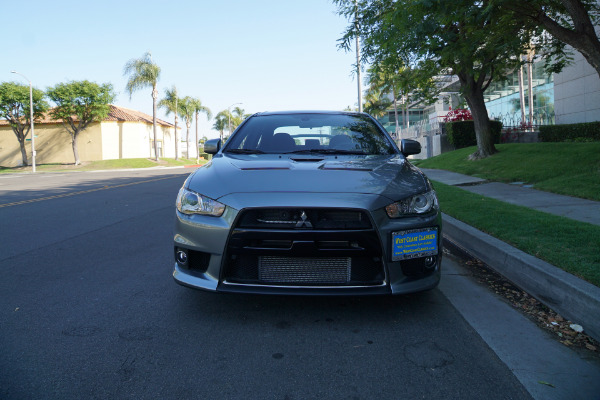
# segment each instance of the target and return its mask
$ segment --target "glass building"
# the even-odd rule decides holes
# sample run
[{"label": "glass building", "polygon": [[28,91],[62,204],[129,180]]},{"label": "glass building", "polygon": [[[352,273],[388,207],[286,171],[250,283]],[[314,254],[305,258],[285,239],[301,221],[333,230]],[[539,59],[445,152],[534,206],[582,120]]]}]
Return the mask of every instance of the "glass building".
[{"label": "glass building", "polygon": [[[388,110],[384,116],[377,118],[380,123],[385,127],[388,132],[393,133],[395,132],[396,122],[395,113],[393,108]],[[426,116],[423,108],[410,108],[408,111],[408,117],[409,125],[415,124],[421,121],[426,118]],[[401,129],[404,125],[404,113],[400,106],[398,108],[398,125]]]},{"label": "glass building", "polygon": [[[516,127],[529,120],[529,93],[528,64],[523,66],[523,89],[525,122],[522,116],[519,86],[518,70],[508,73],[504,80],[495,79],[485,91],[484,96],[489,117],[502,122],[504,127]],[[565,123],[558,120],[561,115],[555,114],[555,105],[567,98],[566,89],[558,94],[557,87],[571,81],[564,78],[568,72],[559,74],[555,85],[555,75],[547,73],[544,69],[544,61],[533,62],[532,69],[531,89],[533,97],[532,105],[533,125],[551,125],[557,123]],[[459,108],[466,107],[460,95],[460,85],[456,79],[450,85],[446,86],[439,100],[432,105],[426,106],[419,104],[414,105],[409,111],[409,129],[402,128],[404,124],[402,110],[398,110],[399,125],[402,131],[410,135],[411,131],[428,131],[427,124],[434,126],[436,121],[441,122],[450,108]],[[387,113],[378,119],[392,134],[395,130],[395,119],[393,109],[388,109]],[[575,70],[575,66],[565,68],[565,71]],[[578,121],[566,121],[566,123],[582,122]],[[581,104],[583,100],[576,103]]]},{"label": "glass building", "polygon": [[[508,74],[506,80],[494,82],[489,86],[484,95],[489,116],[494,119],[502,121],[504,126],[518,126],[522,121],[521,104],[519,90],[519,84],[518,73],[516,70],[512,73]],[[533,112],[533,125],[543,125],[554,124],[555,120],[554,103],[554,75],[545,73],[544,68],[544,62],[538,62],[533,64],[532,74]],[[523,66],[523,86],[525,105],[525,120],[528,121],[529,109],[529,90],[527,66]]]}]

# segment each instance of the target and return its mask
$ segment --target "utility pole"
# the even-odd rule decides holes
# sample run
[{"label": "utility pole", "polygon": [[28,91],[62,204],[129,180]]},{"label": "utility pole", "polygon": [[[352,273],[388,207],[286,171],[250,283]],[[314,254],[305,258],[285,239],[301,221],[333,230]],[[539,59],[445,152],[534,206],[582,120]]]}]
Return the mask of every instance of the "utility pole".
[{"label": "utility pole", "polygon": [[358,111],[361,112],[363,111],[362,102],[362,88],[361,75],[360,52],[360,44],[358,18],[358,4],[357,0],[355,0],[355,18],[356,40],[356,56],[357,78],[358,100]]}]

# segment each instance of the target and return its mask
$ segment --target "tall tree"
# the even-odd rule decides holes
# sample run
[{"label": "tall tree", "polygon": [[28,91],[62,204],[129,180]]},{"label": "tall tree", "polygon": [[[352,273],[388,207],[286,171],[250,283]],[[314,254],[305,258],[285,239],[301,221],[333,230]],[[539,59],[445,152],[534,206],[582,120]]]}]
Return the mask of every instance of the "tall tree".
[{"label": "tall tree", "polygon": [[395,134],[397,135],[399,131],[398,102],[401,90],[399,82],[399,71],[395,68],[391,68],[387,67],[382,64],[373,64],[368,70],[367,78],[370,90],[388,94],[392,96],[391,104],[393,104],[395,120]]},{"label": "tall tree", "polygon": [[394,133],[399,134],[398,104],[399,100],[402,107],[404,128],[408,128],[409,124],[408,115],[408,104],[412,101],[420,100],[429,103],[433,102],[432,97],[438,92],[431,78],[427,76],[422,76],[419,71],[414,69],[409,66],[409,60],[404,60],[400,58],[388,58],[372,65],[368,70],[368,76],[369,90],[384,93],[392,96],[392,104],[394,108],[395,120],[396,128]]},{"label": "tall tree", "polygon": [[186,96],[185,98],[181,99],[180,104],[180,114],[186,125],[186,158],[190,159],[190,130],[191,124],[195,114],[195,110],[193,100],[190,96]]},{"label": "tall tree", "polygon": [[66,83],[61,83],[47,90],[47,96],[57,105],[49,111],[53,119],[61,120],[63,125],[71,137],[75,165],[80,165],[77,142],[79,134],[87,128],[90,123],[101,121],[107,116],[110,110],[110,103],[113,102],[116,96],[111,83],[106,83],[101,85],[85,80],[81,81],[73,81]]},{"label": "tall tree", "polygon": [[251,115],[246,113],[244,109],[238,106],[233,109],[230,114],[228,110],[223,111],[228,117],[228,119],[230,134],[248,117]]},{"label": "tall tree", "polygon": [[600,4],[595,0],[489,0],[489,7],[510,11],[500,23],[509,20],[516,20],[523,24],[531,29],[542,28],[551,35],[554,40],[545,40],[544,36],[540,37],[537,44],[545,50],[553,64],[546,67],[556,72],[560,70],[569,59],[569,55],[564,51],[564,43],[579,51],[600,76],[600,42],[596,29],[600,22]]},{"label": "tall tree", "polygon": [[158,102],[158,107],[165,109],[166,115],[174,114],[174,127],[175,131],[174,135],[175,149],[175,159],[178,160],[179,158],[179,143],[177,121],[178,123],[178,117],[180,113],[180,105],[179,103],[180,99],[178,98],[177,89],[174,84],[171,89],[165,89],[165,97]]},{"label": "tall tree", "polygon": [[364,112],[368,113],[376,117],[382,117],[386,114],[388,109],[392,106],[393,102],[389,99],[385,93],[383,93],[379,90],[369,87],[365,96]]},{"label": "tall tree", "polygon": [[[19,143],[20,147],[23,165],[29,165],[25,146],[25,142],[30,130],[30,103],[29,86],[20,84],[15,82],[3,82],[0,86],[0,118],[5,119],[11,127]],[[43,118],[44,112],[48,110],[48,105],[44,99],[45,96],[43,91],[33,88],[32,91],[34,122],[39,119]]]},{"label": "tall tree", "polygon": [[492,81],[501,77],[509,70],[518,66],[521,62],[515,55],[523,54],[529,41],[528,32],[515,20],[498,24],[497,19],[503,16],[497,8],[487,7],[490,0],[477,1],[459,0],[368,0],[357,2],[353,0],[336,0],[341,13],[353,19],[356,11],[359,17],[358,30],[354,23],[349,26],[341,41],[342,48],[350,49],[352,39],[359,34],[363,41],[363,56],[367,61],[378,63],[391,58],[414,58],[417,69],[430,77],[449,72],[458,76],[463,94],[473,114],[478,148],[471,158],[483,158],[494,154],[496,150],[483,94]]},{"label": "tall tree", "polygon": [[192,106],[194,110],[195,114],[195,131],[196,143],[199,139],[198,132],[198,123],[199,115],[200,113],[204,113],[209,121],[212,117],[212,113],[210,109],[202,104],[201,100],[198,98],[193,98],[192,101]]},{"label": "tall tree", "polygon": [[155,160],[159,161],[156,117],[158,93],[157,86],[161,70],[159,66],[152,61],[151,53],[147,52],[140,59],[132,59],[127,62],[124,68],[124,76],[130,75],[126,85],[126,89],[130,96],[130,99],[134,91],[150,87],[152,88],[153,108],[153,138],[154,144]]},{"label": "tall tree", "polygon": [[224,132],[224,130],[228,128],[228,126],[229,114],[227,110],[226,110],[219,112],[215,117],[215,121],[212,128],[220,132],[220,139],[223,140]]}]

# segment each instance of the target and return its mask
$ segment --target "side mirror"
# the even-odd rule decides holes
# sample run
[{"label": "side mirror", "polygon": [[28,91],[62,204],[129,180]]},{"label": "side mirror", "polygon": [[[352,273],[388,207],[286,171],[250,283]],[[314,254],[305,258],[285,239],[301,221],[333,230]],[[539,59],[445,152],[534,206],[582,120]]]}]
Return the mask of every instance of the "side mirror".
[{"label": "side mirror", "polygon": [[220,150],[221,146],[221,140],[219,139],[212,139],[207,141],[206,141],[204,145],[204,152],[208,154],[214,155],[215,154]]},{"label": "side mirror", "polygon": [[409,139],[402,139],[401,142],[401,152],[406,156],[417,154],[421,153],[421,144],[417,141]]}]

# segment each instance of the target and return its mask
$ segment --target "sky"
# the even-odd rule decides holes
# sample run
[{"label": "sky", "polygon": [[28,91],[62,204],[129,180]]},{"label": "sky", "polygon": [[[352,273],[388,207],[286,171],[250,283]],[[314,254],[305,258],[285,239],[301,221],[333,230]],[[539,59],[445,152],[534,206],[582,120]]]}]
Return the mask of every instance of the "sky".
[{"label": "sky", "polygon": [[[269,0],[159,1],[155,0],[53,1],[3,1],[0,32],[4,38],[0,60],[0,82],[15,81],[27,84],[26,80],[10,72],[16,70],[32,81],[34,87],[44,90],[59,83],[84,79],[101,84],[111,82],[117,94],[116,105],[152,114],[151,89],[143,89],[130,96],[125,89],[127,77],[122,74],[127,61],[150,51],[154,62],[160,66],[159,98],[164,97],[165,90],[175,85],[180,96],[196,97],[215,114],[236,103],[248,113],[263,111],[311,109],[341,110],[357,105],[357,84],[354,70],[355,54],[338,49],[338,42],[349,22],[336,13],[336,7],[331,0]],[[199,137],[218,138],[218,132],[212,129],[213,123],[201,115],[199,123]],[[159,111],[158,117],[171,122],[173,118]]]}]

